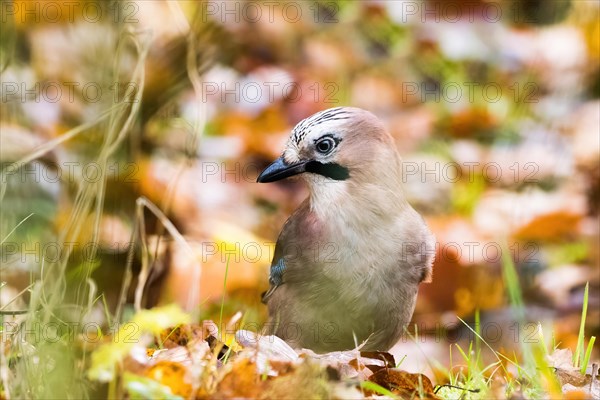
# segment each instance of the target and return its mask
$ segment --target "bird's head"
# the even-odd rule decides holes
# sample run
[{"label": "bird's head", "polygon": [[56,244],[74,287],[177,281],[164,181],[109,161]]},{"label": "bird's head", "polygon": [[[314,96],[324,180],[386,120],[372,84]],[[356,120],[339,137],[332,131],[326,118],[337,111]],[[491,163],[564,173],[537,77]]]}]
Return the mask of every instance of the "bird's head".
[{"label": "bird's head", "polygon": [[276,181],[300,174],[310,185],[340,182],[352,182],[363,181],[373,183],[384,181],[392,175],[397,178],[399,164],[393,140],[379,120],[369,112],[358,108],[348,107],[339,107],[321,111],[299,122],[292,131],[282,155],[267,167],[259,176],[257,181],[263,183]]}]

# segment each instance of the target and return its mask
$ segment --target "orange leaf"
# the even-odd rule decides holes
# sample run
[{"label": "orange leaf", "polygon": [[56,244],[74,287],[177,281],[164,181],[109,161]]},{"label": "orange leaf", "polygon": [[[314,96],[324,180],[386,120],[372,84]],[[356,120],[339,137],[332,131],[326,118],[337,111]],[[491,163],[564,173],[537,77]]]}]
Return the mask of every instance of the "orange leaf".
[{"label": "orange leaf", "polygon": [[159,361],[158,363],[148,369],[146,376],[157,381],[170,388],[173,394],[186,398],[190,397],[192,390],[192,386],[186,380],[186,373],[187,371],[185,367],[179,363],[168,361]]}]

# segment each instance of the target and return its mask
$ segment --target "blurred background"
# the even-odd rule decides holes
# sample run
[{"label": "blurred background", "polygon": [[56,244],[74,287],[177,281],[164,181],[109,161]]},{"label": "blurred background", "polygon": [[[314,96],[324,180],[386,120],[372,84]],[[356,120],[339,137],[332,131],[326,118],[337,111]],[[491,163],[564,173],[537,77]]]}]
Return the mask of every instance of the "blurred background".
[{"label": "blurred background", "polygon": [[[600,144],[600,9],[597,1],[269,1],[155,1],[2,1],[1,53],[0,156],[2,164],[0,308],[26,315],[1,315],[4,321],[28,318],[88,321],[103,327],[128,318],[137,310],[175,302],[198,319],[225,320],[242,311],[244,324],[258,327],[266,320],[266,310],[259,300],[266,287],[274,242],[285,220],[308,194],[300,180],[257,185],[257,173],[278,155],[292,127],[302,119],[325,108],[347,105],[362,107],[379,116],[393,136],[404,161],[404,188],[411,203],[425,218],[437,238],[438,248],[432,283],[422,285],[414,318],[419,346],[406,339],[391,351],[399,357],[407,355],[402,368],[419,371],[429,368],[428,358],[448,364],[448,344],[474,338],[460,319],[472,324],[479,309],[481,333],[495,349],[517,350],[522,342],[535,336],[540,322],[546,337],[565,347],[576,348],[585,286],[589,282],[586,337],[600,334],[598,224]],[[526,316],[525,321],[516,319],[507,291],[506,264],[513,260]]]}]

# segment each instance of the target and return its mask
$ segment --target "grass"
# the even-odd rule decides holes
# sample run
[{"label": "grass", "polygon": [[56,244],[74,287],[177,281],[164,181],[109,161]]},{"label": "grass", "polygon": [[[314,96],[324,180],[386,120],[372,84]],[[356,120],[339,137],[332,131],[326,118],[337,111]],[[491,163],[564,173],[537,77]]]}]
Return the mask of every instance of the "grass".
[{"label": "grass", "polygon": [[[79,363],[87,357],[86,347],[79,349],[68,335],[64,334],[55,339],[46,337],[47,327],[54,326],[61,332],[68,332],[68,328],[74,326],[81,328],[93,309],[98,298],[95,284],[91,279],[94,262],[85,262],[80,265],[80,273],[71,274],[73,249],[68,243],[88,244],[79,242],[83,231],[91,233],[89,243],[98,243],[99,226],[102,215],[109,161],[122,146],[123,142],[131,131],[140,107],[145,74],[145,60],[149,43],[142,37],[126,28],[122,28],[120,37],[116,44],[116,51],[104,59],[112,61],[112,66],[96,67],[100,70],[113,71],[113,83],[122,79],[117,73],[124,57],[137,56],[128,80],[135,83],[140,90],[127,92],[123,102],[105,104],[105,108],[95,120],[76,127],[42,145],[32,153],[12,164],[10,168],[20,168],[74,138],[94,130],[103,131],[103,142],[96,152],[97,156],[89,161],[98,165],[101,176],[95,181],[79,181],[74,199],[68,218],[57,238],[62,250],[61,257],[55,261],[42,260],[39,279],[34,279],[29,288],[29,310],[19,321],[19,335],[35,334],[26,336],[27,340],[12,340],[9,357],[13,360],[14,376],[4,388],[5,392],[15,398],[23,397],[34,398],[63,397],[89,398],[89,388]],[[0,189],[0,199],[5,196],[8,168],[3,168],[2,173],[2,185]],[[96,259],[97,246],[92,246],[88,260]]]},{"label": "grass", "polygon": [[[131,265],[135,255],[135,243],[139,235],[142,245],[142,272],[135,295],[136,317],[141,312],[145,284],[150,270],[142,210],[147,209],[156,216],[177,243],[190,250],[187,243],[160,209],[143,197],[137,201],[132,244],[129,250],[119,302],[115,310],[111,311],[103,294],[98,294],[95,282],[91,278],[92,271],[100,265],[92,261],[73,266],[73,250],[67,243],[81,243],[82,233],[90,233],[88,243],[98,243],[100,221],[103,215],[109,161],[122,151],[125,142],[130,136],[138,119],[145,80],[146,57],[150,42],[147,32],[135,31],[125,24],[119,23],[113,27],[120,32],[111,54],[95,54],[93,69],[100,75],[91,81],[128,82],[127,91],[119,102],[105,104],[93,121],[84,123],[43,144],[30,154],[1,169],[0,201],[6,195],[8,178],[12,172],[56,149],[67,142],[87,134],[101,134],[102,142],[85,161],[98,165],[101,175],[95,182],[83,181],[77,183],[66,223],[62,227],[57,240],[66,251],[57,262],[41,262],[39,278],[32,275],[32,283],[16,297],[29,293],[28,309],[19,321],[19,329],[16,333],[7,360],[2,353],[0,369],[7,372],[9,362],[13,367],[10,379],[3,372],[2,381],[4,394],[13,398],[65,398],[88,398],[93,392],[82,368],[89,356],[87,346],[79,347],[72,337],[64,335],[55,340],[48,340],[44,336],[31,340],[17,340],[26,332],[32,332],[53,325],[63,328],[71,326],[82,327],[97,305],[101,306],[108,324],[121,323],[127,291],[132,281]],[[201,87],[200,72],[207,67],[198,64],[197,54],[208,49],[201,32],[189,36],[187,65],[190,81],[199,95]],[[206,111],[204,102],[198,101],[197,117],[194,122],[192,135],[200,134]],[[121,391],[113,378],[109,387],[109,395],[117,396]],[[31,215],[30,214],[3,237],[3,244]],[[131,76],[121,76],[121,63],[126,63]],[[197,268],[197,276],[193,277],[198,291],[201,269]],[[88,259],[95,260],[97,249],[95,245]],[[180,5],[173,3],[168,5],[176,11]],[[190,293],[190,304],[197,297]],[[190,144],[195,148],[198,136]],[[97,59],[106,60],[105,66]]]},{"label": "grass", "polygon": [[[554,371],[548,364],[547,357],[550,351],[540,323],[538,322],[535,340],[528,341],[520,340],[520,355],[514,354],[509,356],[494,348],[482,337],[480,313],[477,309],[473,327],[459,317],[460,322],[473,334],[474,339],[470,341],[466,349],[458,343],[449,346],[450,362],[449,369],[445,369],[436,360],[430,360],[433,369],[444,371],[448,384],[438,386],[436,393],[440,398],[481,399],[492,398],[501,394],[493,391],[494,379],[503,383],[502,391],[504,396],[522,395],[533,398],[559,398],[563,396],[560,383]],[[509,252],[505,250],[503,254],[502,270],[506,293],[512,312],[521,327],[526,323],[524,303],[520,283],[516,269]],[[591,337],[586,349],[584,345],[584,332],[588,298],[587,286],[583,301],[578,347],[573,361],[575,366],[580,366],[581,374],[587,369],[596,337]],[[497,360],[483,365],[482,354],[485,347]],[[415,328],[415,335],[408,333],[415,345],[419,346],[418,332]],[[453,350],[457,351],[460,358],[458,364]],[[373,392],[385,395],[374,387]],[[580,360],[578,365],[575,360]],[[521,394],[515,393],[520,390]],[[511,372],[512,368],[516,373]]]},{"label": "grass", "polygon": [[[468,349],[463,349],[458,343],[450,347],[450,369],[446,375],[451,387],[442,387],[438,394],[443,398],[454,398],[458,396],[462,399],[488,398],[497,394],[491,392],[492,382],[495,376],[504,382],[504,395],[511,396],[517,388],[528,397],[539,398],[545,397],[558,398],[562,397],[561,387],[555,374],[548,364],[547,358],[549,351],[542,329],[541,324],[538,324],[536,340],[528,341],[520,340],[521,362],[516,354],[510,357],[495,349],[482,337],[480,326],[480,316],[478,310],[475,315],[475,327],[471,326],[461,319],[459,320],[474,334],[474,340],[470,341]],[[517,272],[509,252],[505,247],[502,262],[503,275],[507,296],[513,313],[517,322],[522,327],[526,320],[524,304]],[[584,356],[584,331],[588,296],[586,287],[578,345],[573,361],[580,360],[582,374],[588,364],[595,337],[591,338]],[[496,361],[482,366],[482,349],[484,345],[496,359]],[[462,360],[462,366],[458,372],[453,372],[459,365],[455,365],[452,348],[457,350]],[[515,376],[507,370],[510,365],[518,371]]]},{"label": "grass", "polygon": [[582,308],[582,312],[577,344],[575,352],[573,356],[573,364],[576,368],[579,367],[582,374],[585,374],[590,360],[593,347],[595,343],[596,337],[592,336],[589,341],[587,349],[585,347],[585,324],[587,316],[587,312],[589,296],[589,281],[585,287]]},{"label": "grass", "polygon": [[399,399],[400,397],[394,393],[387,389],[373,382],[369,381],[362,381],[364,382],[360,382],[360,385],[361,389],[365,389],[375,393],[382,396],[386,396],[392,399]]},{"label": "grass", "polygon": [[592,336],[589,341],[587,349],[585,353],[585,356],[581,365],[581,366],[580,370],[581,374],[585,374],[589,365],[591,355],[596,338],[595,336]]},{"label": "grass", "polygon": [[222,323],[223,319],[223,313],[225,301],[226,287],[227,280],[229,269],[230,255],[228,254],[227,256],[225,268],[225,272],[223,286],[223,292],[220,309],[219,318],[219,323],[218,327],[221,332],[221,336],[224,338],[223,332],[222,331],[223,327]]},{"label": "grass", "polygon": [[[475,335],[475,341],[469,341],[469,347],[466,351],[458,344],[454,345],[465,363],[466,371],[466,375],[463,371],[463,367],[454,377],[451,372],[454,368],[454,362],[451,352],[450,355],[451,364],[449,378],[450,383],[453,387],[449,392],[455,392],[457,388],[465,398],[486,398],[479,395],[487,396],[491,380],[498,368],[504,368],[501,360],[497,357],[498,361],[482,368],[481,363],[481,343],[485,343],[495,355],[495,351],[482,339],[478,326],[476,322],[476,329],[471,328],[468,324],[461,320]],[[494,370],[488,377],[487,372],[494,368]]]}]

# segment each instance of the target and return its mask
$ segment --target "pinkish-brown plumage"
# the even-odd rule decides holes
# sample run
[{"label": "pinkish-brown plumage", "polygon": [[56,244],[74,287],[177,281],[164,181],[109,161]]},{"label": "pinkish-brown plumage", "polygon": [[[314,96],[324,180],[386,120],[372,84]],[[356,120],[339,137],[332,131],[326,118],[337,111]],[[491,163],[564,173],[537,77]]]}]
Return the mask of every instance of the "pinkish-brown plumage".
[{"label": "pinkish-brown plumage", "polygon": [[258,180],[268,182],[299,174],[308,184],[310,195],[285,223],[277,242],[270,279],[271,287],[264,297],[269,309],[271,331],[295,347],[309,348],[321,352],[351,349],[365,341],[364,350],[388,350],[400,338],[413,313],[419,283],[431,276],[434,248],[434,239],[421,216],[407,203],[402,192],[401,162],[392,138],[375,115],[357,108],[341,107],[323,111],[303,120],[294,129],[281,157],[262,173]]}]

